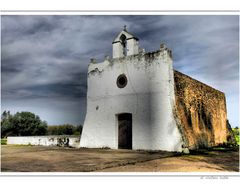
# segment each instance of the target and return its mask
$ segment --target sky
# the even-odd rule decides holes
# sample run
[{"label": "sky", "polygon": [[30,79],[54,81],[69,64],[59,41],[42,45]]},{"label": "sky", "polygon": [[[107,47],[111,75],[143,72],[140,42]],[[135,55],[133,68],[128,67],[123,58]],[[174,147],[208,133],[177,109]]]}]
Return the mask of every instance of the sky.
[{"label": "sky", "polygon": [[74,124],[83,124],[86,112],[87,72],[87,68],[91,58],[95,58],[101,63],[106,55],[112,56],[112,41],[126,24],[128,31],[140,39],[140,46],[149,52],[158,50],[162,41],[172,50],[174,69],[190,76],[219,90],[226,94],[228,119],[233,127],[240,125],[239,124],[239,16],[208,16],[204,15],[198,16],[175,16],[171,15],[161,16],[133,16],[78,16],[74,15],[58,16],[29,15],[13,16],[1,16],[1,111],[10,110],[12,114],[21,111],[30,111],[38,115],[50,125],[69,123]]}]

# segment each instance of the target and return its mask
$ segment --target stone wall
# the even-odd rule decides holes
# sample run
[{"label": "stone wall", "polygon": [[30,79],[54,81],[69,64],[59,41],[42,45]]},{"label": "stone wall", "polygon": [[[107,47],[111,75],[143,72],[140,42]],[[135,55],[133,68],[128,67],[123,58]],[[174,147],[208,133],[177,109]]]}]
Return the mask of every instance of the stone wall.
[{"label": "stone wall", "polygon": [[51,146],[59,146],[74,147],[78,148],[80,143],[80,137],[78,136],[74,136],[60,135],[58,136],[21,136],[11,137],[7,137],[7,144],[12,145],[10,144],[17,145],[34,145]]},{"label": "stone wall", "polygon": [[217,145],[227,141],[228,136],[229,132],[229,128],[227,125],[227,121],[226,102],[224,93],[217,90],[177,71],[174,71],[175,87],[176,110],[175,112],[177,116],[178,126],[181,132],[184,142],[184,146],[190,149],[194,149],[204,147],[208,147]]}]

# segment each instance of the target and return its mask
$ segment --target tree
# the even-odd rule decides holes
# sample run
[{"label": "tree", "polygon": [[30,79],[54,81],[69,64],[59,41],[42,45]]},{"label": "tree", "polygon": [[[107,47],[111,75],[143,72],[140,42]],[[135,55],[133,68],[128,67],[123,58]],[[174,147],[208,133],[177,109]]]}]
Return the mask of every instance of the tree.
[{"label": "tree", "polygon": [[6,111],[4,111],[2,115],[1,126],[1,137],[14,136],[28,136],[41,135],[45,135],[47,131],[47,123],[44,121],[40,121],[42,120],[38,116],[33,113],[29,112],[18,112],[14,115],[11,115],[9,111],[6,116]]},{"label": "tree", "polygon": [[8,119],[6,118],[10,117],[11,113],[10,115],[10,111],[6,111],[6,110],[2,113],[1,118],[1,120]]}]

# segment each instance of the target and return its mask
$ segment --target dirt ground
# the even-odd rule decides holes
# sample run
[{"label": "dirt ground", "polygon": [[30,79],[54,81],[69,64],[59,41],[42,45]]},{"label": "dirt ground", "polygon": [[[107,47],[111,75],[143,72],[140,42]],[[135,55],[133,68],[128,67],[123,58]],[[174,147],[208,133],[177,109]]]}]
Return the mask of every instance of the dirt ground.
[{"label": "dirt ground", "polygon": [[97,172],[212,172],[222,172],[226,171],[233,172],[239,172],[239,152],[237,151],[224,150],[212,151],[200,151],[185,155],[179,153],[175,153],[160,151],[156,152],[125,150],[95,149],[80,149],[57,147],[29,146],[17,146],[3,145],[1,148],[1,171],[4,172],[86,172],[90,171]]}]

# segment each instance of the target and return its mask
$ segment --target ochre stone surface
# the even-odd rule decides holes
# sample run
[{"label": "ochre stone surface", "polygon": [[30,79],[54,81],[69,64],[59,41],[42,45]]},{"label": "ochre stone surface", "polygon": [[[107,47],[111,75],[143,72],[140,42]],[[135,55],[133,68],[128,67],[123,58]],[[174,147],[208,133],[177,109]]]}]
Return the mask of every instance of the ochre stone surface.
[{"label": "ochre stone surface", "polygon": [[178,126],[181,133],[184,144],[183,146],[192,149],[215,146],[222,143],[227,142],[228,135],[230,130],[227,124],[227,118],[226,105],[225,94],[215,89],[192,78],[177,71],[174,71],[175,88],[176,110],[176,116],[179,123]]}]

